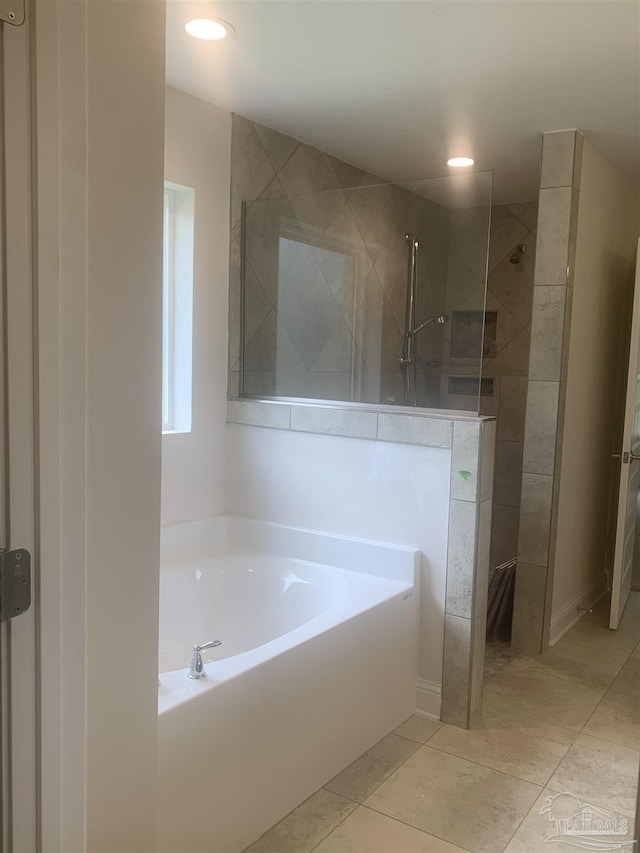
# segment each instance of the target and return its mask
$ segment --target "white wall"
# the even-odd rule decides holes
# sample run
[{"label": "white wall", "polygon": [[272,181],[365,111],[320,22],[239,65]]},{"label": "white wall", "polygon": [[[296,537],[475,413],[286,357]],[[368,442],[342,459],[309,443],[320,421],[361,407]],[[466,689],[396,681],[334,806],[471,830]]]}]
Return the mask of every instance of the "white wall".
[{"label": "white wall", "polygon": [[631,185],[586,141],[583,154],[577,226],[575,269],[567,381],[566,409],[559,498],[558,525],[552,610],[552,626],[578,598],[603,579],[613,441],[617,426],[616,389],[621,379],[620,344],[628,318],[632,268],[638,234],[638,188]]},{"label": "white wall", "polygon": [[442,666],[451,454],[449,450],[229,424],[227,430],[228,512],[299,527],[417,547],[424,553],[421,586],[420,678],[437,685],[441,684]]},{"label": "white wall", "polygon": [[193,372],[191,433],[165,434],[162,440],[162,525],[168,525],[217,516],[224,511],[224,480],[227,355],[230,160],[231,116],[218,108],[168,86],[166,93],[165,144],[165,179],[195,189]]},{"label": "white wall", "polygon": [[[165,3],[128,3],[124,22],[121,4],[96,0],[36,3],[38,27],[38,249],[44,262],[38,280],[41,555],[43,671],[43,796],[45,803],[42,849],[71,851],[150,851],[154,849],[157,711],[157,646],[160,510],[161,314]],[[59,681],[59,694],[51,683],[52,675]]]}]

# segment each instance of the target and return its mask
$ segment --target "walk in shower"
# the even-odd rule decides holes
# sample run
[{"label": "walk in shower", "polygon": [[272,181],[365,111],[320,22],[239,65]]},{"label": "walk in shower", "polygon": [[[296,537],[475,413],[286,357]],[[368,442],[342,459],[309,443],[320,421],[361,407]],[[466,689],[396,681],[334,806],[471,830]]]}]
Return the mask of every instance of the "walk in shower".
[{"label": "walk in shower", "polygon": [[482,390],[482,363],[495,347],[495,323],[485,309],[492,180],[492,172],[482,172],[397,184],[383,183],[330,157],[333,174],[324,175],[325,189],[311,193],[295,191],[314,184],[303,164],[286,163],[260,198],[240,200],[235,236],[239,250],[240,304],[238,357],[233,366],[240,396],[264,398],[294,398],[412,406],[479,412]]}]

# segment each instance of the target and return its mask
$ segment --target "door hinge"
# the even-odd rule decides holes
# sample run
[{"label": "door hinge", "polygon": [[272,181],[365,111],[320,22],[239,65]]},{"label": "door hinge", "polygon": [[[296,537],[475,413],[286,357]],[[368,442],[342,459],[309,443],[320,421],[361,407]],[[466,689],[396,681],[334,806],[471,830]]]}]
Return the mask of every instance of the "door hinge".
[{"label": "door hinge", "polygon": [[0,21],[7,23],[14,26],[19,26],[23,24],[25,20],[25,0],[0,0]]},{"label": "door hinge", "polygon": [[0,549],[0,621],[6,621],[27,611],[31,603],[31,558],[29,552],[23,549],[8,551]]}]

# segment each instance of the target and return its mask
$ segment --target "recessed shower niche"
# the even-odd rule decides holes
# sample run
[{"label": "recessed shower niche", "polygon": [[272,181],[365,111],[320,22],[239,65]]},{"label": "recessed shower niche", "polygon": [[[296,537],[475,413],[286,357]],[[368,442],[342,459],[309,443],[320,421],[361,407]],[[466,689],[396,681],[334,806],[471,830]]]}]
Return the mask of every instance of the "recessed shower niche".
[{"label": "recessed shower niche", "polygon": [[453,311],[451,317],[451,336],[450,353],[452,357],[461,358],[479,358],[481,352],[484,358],[494,358],[497,353],[497,329],[498,315],[497,311]]}]

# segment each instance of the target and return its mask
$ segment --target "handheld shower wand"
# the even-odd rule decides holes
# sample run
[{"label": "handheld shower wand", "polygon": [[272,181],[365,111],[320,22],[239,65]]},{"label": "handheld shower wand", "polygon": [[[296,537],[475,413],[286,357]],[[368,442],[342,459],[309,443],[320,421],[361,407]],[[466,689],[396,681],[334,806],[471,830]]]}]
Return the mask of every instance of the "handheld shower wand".
[{"label": "handheld shower wand", "polygon": [[[445,324],[449,319],[447,315],[437,315],[429,318],[415,327],[415,319],[417,299],[417,254],[419,243],[417,236],[409,233],[404,236],[406,241],[410,246],[408,267],[405,327],[402,352],[400,359],[403,381],[403,389],[404,405],[417,405],[417,379],[416,336],[424,329],[431,326]],[[411,374],[413,378],[413,393],[411,393]]]},{"label": "handheld shower wand", "polygon": [[431,317],[422,323],[414,329],[406,333],[412,337],[414,337],[422,330],[427,327],[435,325],[443,325],[447,323],[449,319],[447,315],[440,315]]},{"label": "handheld shower wand", "polygon": [[415,323],[415,311],[417,292],[417,253],[419,242],[416,235],[407,233],[404,238],[410,246],[408,266],[407,294],[406,305],[405,330],[402,353],[400,362],[403,378],[403,390],[404,404],[409,406],[411,379],[409,371],[411,368],[414,379],[414,396],[413,405],[417,405],[416,372],[414,336],[410,333]]}]

